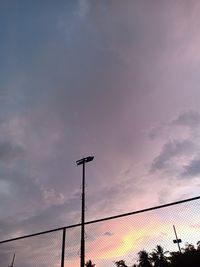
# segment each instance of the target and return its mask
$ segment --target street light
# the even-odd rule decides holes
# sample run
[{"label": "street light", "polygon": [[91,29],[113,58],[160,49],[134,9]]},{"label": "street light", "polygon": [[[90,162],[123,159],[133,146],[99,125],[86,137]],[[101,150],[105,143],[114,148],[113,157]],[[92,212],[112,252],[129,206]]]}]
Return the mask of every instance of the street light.
[{"label": "street light", "polygon": [[85,230],[85,163],[87,163],[93,160],[94,158],[93,156],[89,156],[85,158],[83,158],[81,159],[76,161],[77,166],[79,165],[83,165],[82,180],[82,204],[81,221],[81,252],[80,267],[85,267],[85,234],[84,236]]}]

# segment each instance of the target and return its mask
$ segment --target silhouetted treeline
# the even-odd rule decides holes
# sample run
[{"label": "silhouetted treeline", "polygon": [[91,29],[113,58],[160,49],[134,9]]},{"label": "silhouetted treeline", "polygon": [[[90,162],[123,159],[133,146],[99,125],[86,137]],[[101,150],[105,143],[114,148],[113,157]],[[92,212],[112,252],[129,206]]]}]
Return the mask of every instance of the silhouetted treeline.
[{"label": "silhouetted treeline", "polygon": [[[132,263],[134,264],[130,267],[200,267],[200,241],[198,241],[196,248],[194,245],[190,244],[186,244],[184,248],[179,252],[174,252],[164,251],[164,249],[159,245],[157,245],[155,249],[150,253],[149,253],[145,250],[140,251],[138,254],[138,259],[136,263]],[[119,260],[121,261],[116,261],[115,264],[118,267],[129,267],[125,262],[124,260]]]},{"label": "silhouetted treeline", "polygon": [[[181,253],[179,252],[174,252],[164,251],[163,247],[159,245],[158,244],[154,250],[150,253],[145,250],[140,251],[138,254],[138,260],[130,266],[126,265],[126,262],[123,260],[116,261],[115,264],[118,267],[200,267],[200,241],[198,241],[196,247],[194,245],[186,243],[185,248],[181,248]],[[85,267],[95,267],[95,263],[94,265],[90,259],[85,265],[87,266]]]}]

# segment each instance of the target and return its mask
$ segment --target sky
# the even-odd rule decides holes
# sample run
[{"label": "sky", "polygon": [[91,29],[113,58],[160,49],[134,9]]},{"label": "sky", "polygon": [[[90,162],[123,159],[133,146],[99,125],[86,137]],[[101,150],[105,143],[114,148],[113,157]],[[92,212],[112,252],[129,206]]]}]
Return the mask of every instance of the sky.
[{"label": "sky", "polygon": [[[11,0],[0,2],[0,177],[0,240],[80,222],[81,194],[81,167],[76,167],[76,160],[90,155],[94,156],[94,161],[86,165],[86,220],[91,220],[196,196],[199,194],[200,180],[200,109],[199,105],[200,93],[200,52],[199,19],[200,5],[198,0],[152,1],[89,0],[47,1],[38,1]],[[114,222],[110,230],[104,225],[96,227],[92,239],[88,238],[88,245],[99,247],[98,253],[89,254],[101,265],[104,260],[113,260],[115,253],[123,257],[132,251],[137,251],[144,245],[133,240],[139,226],[136,218],[133,223],[127,219],[123,224]],[[191,232],[199,229],[198,220],[186,225],[176,211],[172,225],[168,212],[160,212],[141,216],[138,220],[147,222],[142,226],[141,235],[147,236],[150,243],[157,240],[156,225],[160,229],[164,227],[163,234],[167,236],[174,222]],[[70,233],[69,251],[75,249],[68,257],[73,263],[79,242],[79,232],[75,230]],[[59,237],[51,238],[54,246],[59,244]],[[40,259],[41,253],[35,249],[34,258]],[[30,257],[25,266],[35,266]],[[196,220],[195,206],[189,211]],[[46,267],[45,263],[40,263],[39,267]],[[107,249],[100,246],[107,243]],[[189,216],[184,212],[184,219]],[[10,248],[9,257],[13,250]]]}]

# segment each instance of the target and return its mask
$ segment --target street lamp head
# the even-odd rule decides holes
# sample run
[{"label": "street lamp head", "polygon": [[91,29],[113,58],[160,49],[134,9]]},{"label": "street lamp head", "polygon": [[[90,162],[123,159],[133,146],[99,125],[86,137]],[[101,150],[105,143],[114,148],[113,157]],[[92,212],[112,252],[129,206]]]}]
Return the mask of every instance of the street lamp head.
[{"label": "street lamp head", "polygon": [[92,161],[94,158],[94,156],[88,156],[88,157],[80,159],[81,160],[76,161],[76,164],[79,165],[83,164],[84,163]]},{"label": "street lamp head", "polygon": [[93,161],[94,157],[95,156],[87,156],[89,157],[85,158],[85,162],[88,162]]}]

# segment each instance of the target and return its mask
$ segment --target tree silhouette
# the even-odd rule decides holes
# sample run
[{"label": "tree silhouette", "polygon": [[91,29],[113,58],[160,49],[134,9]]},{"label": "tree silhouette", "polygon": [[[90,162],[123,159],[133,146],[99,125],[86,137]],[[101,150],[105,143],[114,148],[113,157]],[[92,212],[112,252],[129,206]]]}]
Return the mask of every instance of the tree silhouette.
[{"label": "tree silhouette", "polygon": [[145,250],[143,250],[138,253],[139,257],[139,261],[138,259],[139,263],[138,266],[141,267],[152,267],[149,255]]},{"label": "tree silhouette", "polygon": [[128,267],[125,263],[125,261],[123,260],[119,260],[121,261],[116,261],[115,263],[117,267]]},{"label": "tree silhouette", "polygon": [[[132,267],[200,267],[200,241],[198,241],[196,247],[192,244],[186,243],[185,248],[182,248],[182,252],[169,252],[167,251],[165,252],[162,246],[158,245],[156,247],[151,253],[146,252],[148,251],[143,250],[138,253],[139,258],[138,260],[138,264],[133,264]],[[125,263],[124,259],[119,261],[116,261],[115,264],[118,267],[128,267]],[[168,257],[164,254],[169,253]]]},{"label": "tree silhouette", "polygon": [[200,241],[198,241],[197,244],[197,250],[200,251]]},{"label": "tree silhouette", "polygon": [[169,252],[168,251],[164,252],[164,249],[159,245],[156,246],[156,247],[150,255],[151,255],[151,262],[152,262],[154,267],[167,267],[168,265],[168,261],[166,256],[164,255]]},{"label": "tree silhouette", "polygon": [[94,267],[96,265],[94,264],[93,264],[91,260],[90,260],[86,262],[85,266],[88,267]]},{"label": "tree silhouette", "polygon": [[187,243],[184,249],[182,249],[182,253],[171,253],[172,256],[171,261],[171,266],[176,267],[184,267],[188,266],[195,267],[199,267],[200,265],[200,257],[199,242],[197,242],[197,250],[194,246],[194,245]]}]

